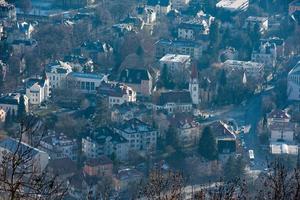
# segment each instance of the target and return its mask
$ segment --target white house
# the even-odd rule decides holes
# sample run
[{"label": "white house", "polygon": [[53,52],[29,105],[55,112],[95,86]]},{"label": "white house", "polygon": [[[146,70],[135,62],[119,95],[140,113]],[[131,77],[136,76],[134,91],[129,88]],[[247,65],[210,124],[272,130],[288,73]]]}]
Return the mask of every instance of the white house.
[{"label": "white house", "polygon": [[153,128],[153,127],[143,122],[138,119],[134,118],[134,119],[129,120],[120,125],[115,127],[114,130],[119,134],[123,136],[129,143],[129,150],[133,150],[138,152],[142,151],[148,153],[156,150],[157,138],[157,134],[158,134],[157,130]]},{"label": "white house", "polygon": [[50,95],[49,89],[50,89],[49,83],[49,79],[45,76],[44,77],[28,78],[30,79],[26,80],[26,96],[28,97],[30,105],[39,105],[44,101],[48,99]]},{"label": "white house", "polygon": [[292,70],[288,73],[287,84],[287,92],[288,100],[294,100],[299,101],[300,99],[300,62],[298,62]]},{"label": "white house", "polygon": [[[23,159],[29,159],[29,161],[25,161],[24,164],[25,165],[31,166],[35,172],[39,173],[43,172],[47,165],[49,161],[49,155],[43,151],[40,150],[36,148],[30,146],[22,142],[19,143],[19,141],[15,139],[8,137],[0,141],[0,161],[2,161],[3,157],[6,156],[13,156],[13,153],[16,152],[16,156],[21,156],[25,158]],[[27,171],[25,168],[25,172]],[[27,166],[22,166],[25,167]]]},{"label": "white house", "polygon": [[262,34],[266,32],[268,29],[268,17],[263,17],[249,16],[246,20],[244,26],[245,29],[249,29],[252,30],[256,27],[254,26],[258,26],[259,30]]},{"label": "white house", "polygon": [[50,64],[46,66],[46,76],[48,77],[51,90],[52,89],[65,87],[66,85],[66,78],[68,74],[72,72],[72,67],[68,64],[64,62],[60,61],[56,61],[56,62]]},{"label": "white house", "polygon": [[136,91],[135,91],[130,87],[124,84],[116,83],[104,83],[99,87],[98,92],[99,94],[104,96],[107,97],[108,97],[109,108],[111,108],[115,105],[120,105],[126,102],[136,102]]},{"label": "white house", "polygon": [[[0,97],[0,109],[4,109],[6,112],[10,112],[11,114],[16,116],[18,111],[18,107],[20,100],[20,96],[21,98],[22,94],[18,93],[11,93],[4,95]],[[23,95],[24,97],[25,109],[28,113],[28,99],[26,95]]]},{"label": "white house", "polygon": [[264,72],[264,65],[261,63],[254,62],[248,61],[229,60],[228,60],[226,60],[223,64],[224,69],[230,72],[231,71],[240,70],[245,71],[246,75],[256,78],[262,77],[262,76]]}]

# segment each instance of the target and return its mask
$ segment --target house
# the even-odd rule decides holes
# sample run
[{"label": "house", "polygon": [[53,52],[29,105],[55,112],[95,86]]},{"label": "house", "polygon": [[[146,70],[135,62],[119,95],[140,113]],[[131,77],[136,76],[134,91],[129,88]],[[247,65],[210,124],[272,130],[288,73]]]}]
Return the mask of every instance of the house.
[{"label": "house", "polygon": [[227,60],[238,60],[238,56],[239,54],[237,50],[235,48],[231,47],[226,47],[225,49],[221,51],[219,55],[220,55],[220,60],[221,62],[225,62]]},{"label": "house", "polygon": [[48,135],[42,138],[40,142],[40,148],[44,151],[48,153],[52,161],[53,160],[67,158],[73,161],[76,161],[78,156],[78,148],[79,148],[76,140],[68,138],[67,136],[62,133],[58,134],[53,131],[50,131]]},{"label": "house", "polygon": [[249,5],[249,0],[221,0],[216,4],[216,8],[231,12],[237,12],[246,11],[248,9]]},{"label": "house", "polygon": [[33,49],[37,47],[37,41],[34,39],[16,39],[18,40],[13,40],[11,44],[12,48],[12,50],[14,53],[15,54],[24,54],[25,52],[29,52],[35,50]]},{"label": "house", "polygon": [[0,0],[0,19],[7,19],[13,21],[17,20],[16,19],[16,9],[14,5],[12,4],[7,3],[5,0]]},{"label": "house", "polygon": [[130,101],[129,103],[125,103],[121,104],[122,105],[117,104],[112,107],[111,114],[111,121],[119,123],[120,122],[136,118],[143,121],[148,117],[151,116],[151,109],[147,108],[147,106],[143,104],[131,103]]},{"label": "house", "polygon": [[5,110],[1,108],[0,111],[0,122],[4,122],[6,118],[6,114],[7,114]]},{"label": "house", "polygon": [[200,58],[202,54],[203,46],[200,45],[194,41],[173,40],[171,40],[165,39],[161,39],[155,43],[156,51],[156,58],[160,58],[167,54],[175,54],[190,55],[192,59],[193,58],[198,59]]},{"label": "house", "polygon": [[84,173],[85,173],[90,176],[105,177],[112,177],[113,171],[113,162],[107,156],[103,155],[96,158],[90,158],[85,161],[83,169]]},{"label": "house", "polygon": [[168,14],[171,10],[171,4],[170,0],[147,0],[146,8],[149,8],[155,10],[157,12],[158,16],[163,15],[164,15]]},{"label": "house", "polygon": [[65,56],[63,62],[64,62],[70,66],[71,66],[71,69],[75,70],[73,71],[81,72],[90,73],[94,71],[94,64],[92,59],[83,57],[83,56],[78,55],[74,54],[70,54],[72,55]]},{"label": "house", "polygon": [[67,88],[74,89],[84,93],[96,93],[97,91],[97,89],[102,83],[107,81],[107,77],[105,75],[101,74],[88,73],[76,72],[72,72],[68,74],[66,78],[67,80]]},{"label": "house", "polygon": [[226,60],[223,64],[224,69],[229,72],[236,71],[244,71],[246,75],[254,78],[258,79],[262,77],[264,73],[264,65],[261,63],[254,62],[248,61],[229,60]]},{"label": "house", "polygon": [[191,66],[191,58],[189,55],[171,54],[167,54],[159,60],[160,65],[161,75],[165,67],[167,69],[168,73],[172,78],[175,82],[183,82],[189,77]]},{"label": "house", "polygon": [[36,24],[28,22],[22,21],[24,22],[17,22],[14,28],[13,27],[13,31],[8,34],[8,41],[11,42],[15,40],[28,40],[32,39],[32,35],[35,29],[35,26]]},{"label": "house", "polygon": [[246,20],[244,25],[244,29],[249,30],[247,31],[255,30],[256,26],[257,26],[259,32],[262,34],[266,33],[268,30],[268,17],[263,17],[249,16]]},{"label": "house", "polygon": [[[11,115],[16,116],[18,111],[18,108],[21,96],[22,96],[22,94],[18,93],[8,93],[10,94],[2,95],[0,98],[0,109],[4,109],[6,112],[10,112]],[[24,98],[25,108],[25,109],[28,113],[28,100],[27,96],[23,95]]]},{"label": "house", "polygon": [[150,96],[152,93],[153,82],[153,78],[149,71],[150,70],[144,69],[130,68],[126,68],[122,70],[119,77],[119,82],[123,83],[132,88],[136,92],[138,96]]},{"label": "house", "polygon": [[35,172],[39,173],[43,172],[47,165],[49,161],[49,155],[45,152],[33,147],[26,144],[15,139],[9,137],[3,138],[0,142],[0,161],[2,162],[4,157],[7,156],[13,156],[14,153],[16,153],[15,156],[22,156],[22,158],[27,159],[29,160],[24,163],[24,166],[25,164],[31,167]]},{"label": "house", "polygon": [[87,137],[82,138],[82,151],[84,155],[88,158],[97,158],[101,155],[112,156],[119,160],[123,161],[128,159],[129,144],[127,140],[122,136],[116,133],[112,130],[110,128],[104,127],[100,127],[102,128],[98,128],[95,130],[91,130],[88,135]]},{"label": "house", "polygon": [[157,13],[154,9],[147,7],[143,6],[141,7],[137,7],[136,12],[137,12],[137,16],[141,19],[142,19],[143,23],[141,28],[147,31],[151,34],[153,33],[154,26],[156,23],[157,17]]},{"label": "house", "polygon": [[189,91],[165,91],[167,92],[162,92],[156,96],[153,97],[153,102],[152,102],[154,110],[164,110],[168,112],[170,114],[178,112],[191,112],[193,103],[191,96]]},{"label": "house", "polygon": [[273,155],[287,155],[298,156],[298,153],[299,149],[298,145],[288,144],[277,142],[279,143],[274,143],[270,144],[270,153]]},{"label": "house", "polygon": [[300,1],[299,0],[295,0],[290,3],[289,4],[289,15],[292,15],[294,12],[299,11],[300,11]]},{"label": "house", "polygon": [[277,109],[272,110],[267,116],[267,120],[268,124],[269,125],[273,123],[279,122],[280,123],[286,123],[290,122],[291,116],[286,112],[288,111]]},{"label": "house", "polygon": [[178,27],[178,38],[184,40],[190,40],[194,41],[200,39],[207,39],[209,34],[210,26],[208,22],[208,21],[202,19],[197,17],[197,18],[183,22],[180,23]]},{"label": "house", "polygon": [[98,90],[98,92],[100,95],[108,98],[108,102],[109,108],[111,108],[115,105],[120,105],[127,102],[136,102],[136,93],[132,88],[127,86],[128,85],[117,83],[105,83],[101,84]]},{"label": "house", "polygon": [[125,191],[133,184],[139,184],[141,181],[143,177],[143,174],[137,170],[133,168],[127,168],[119,170],[116,176],[115,178],[114,176],[113,182],[114,188],[115,190],[120,192]]},{"label": "house", "polygon": [[49,79],[48,79],[45,74],[43,77],[39,77],[31,78],[27,79],[25,84],[26,92],[26,96],[28,97],[30,105],[39,105],[50,97],[50,93],[49,89],[50,89]]},{"label": "house", "polygon": [[96,62],[100,63],[102,60],[112,55],[113,49],[108,43],[104,43],[98,40],[96,41],[88,41],[83,43],[80,48],[80,54],[84,56],[85,57],[90,58]]},{"label": "house", "polygon": [[237,144],[236,140],[236,136],[234,132],[230,126],[224,122],[222,121],[215,121],[217,122],[213,122],[210,126],[211,130],[214,135],[216,139],[217,149],[218,147],[218,152],[221,154],[228,154],[235,153],[236,151]]},{"label": "house", "polygon": [[157,137],[158,133],[156,129],[138,119],[134,118],[114,127],[115,132],[119,134],[127,140],[129,144],[129,150],[138,152],[142,152],[149,153],[155,151],[156,151]]},{"label": "house", "polygon": [[68,74],[72,72],[72,67],[68,63],[60,61],[56,61],[47,65],[46,68],[46,75],[49,80],[50,87],[51,89],[62,88],[66,87],[66,78]]},{"label": "house", "polygon": [[200,137],[200,125],[192,115],[180,113],[169,117],[170,126],[174,127],[176,131],[177,140],[179,145],[182,147],[186,148],[195,146],[198,142]]},{"label": "house", "polygon": [[298,62],[294,67],[288,74],[287,83],[287,92],[288,100],[299,101],[300,99],[300,62]]},{"label": "house", "polygon": [[275,43],[271,43],[265,42],[267,43],[262,43],[259,48],[260,49],[254,49],[251,56],[251,60],[254,62],[260,63],[264,64],[265,68],[272,69],[276,66],[277,52]]}]

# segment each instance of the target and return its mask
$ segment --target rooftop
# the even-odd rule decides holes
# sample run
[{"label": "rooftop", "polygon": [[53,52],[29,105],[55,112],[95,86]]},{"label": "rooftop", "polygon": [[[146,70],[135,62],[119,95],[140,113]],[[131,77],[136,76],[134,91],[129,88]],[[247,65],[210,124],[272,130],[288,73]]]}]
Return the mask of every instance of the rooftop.
[{"label": "rooftop", "polygon": [[189,55],[173,54],[167,54],[159,60],[161,61],[159,62],[172,62],[181,63],[185,63],[189,61],[190,61],[190,57]]},{"label": "rooftop", "polygon": [[142,84],[140,83],[144,80],[150,80],[151,78],[151,76],[148,70],[146,69],[127,68],[126,68],[121,71],[119,81],[124,83],[135,84]]},{"label": "rooftop", "polygon": [[103,80],[104,76],[103,74],[98,74],[86,73],[76,72],[72,72],[67,76],[70,76],[76,78],[90,79]]},{"label": "rooftop", "polygon": [[166,91],[168,92],[163,92],[157,97],[153,99],[154,103],[154,104],[162,106],[167,104],[168,103],[186,104],[192,104],[192,100],[189,91]]},{"label": "rooftop", "polygon": [[125,132],[129,134],[141,133],[146,132],[151,132],[155,130],[153,127],[145,123],[138,119],[134,118],[133,119],[126,121],[121,125],[117,127],[116,128]]},{"label": "rooftop", "polygon": [[246,5],[244,4],[249,4],[249,0],[223,0],[219,1],[216,5],[216,7],[220,8],[224,8],[229,10],[232,11],[238,10],[240,9],[244,9],[242,8]]},{"label": "rooftop", "polygon": [[107,142],[118,143],[126,143],[127,141],[125,138],[114,132],[114,131],[107,127],[103,127],[99,128],[95,129],[97,130],[90,131],[89,135],[87,136],[92,140],[93,140],[99,144],[103,144]]}]

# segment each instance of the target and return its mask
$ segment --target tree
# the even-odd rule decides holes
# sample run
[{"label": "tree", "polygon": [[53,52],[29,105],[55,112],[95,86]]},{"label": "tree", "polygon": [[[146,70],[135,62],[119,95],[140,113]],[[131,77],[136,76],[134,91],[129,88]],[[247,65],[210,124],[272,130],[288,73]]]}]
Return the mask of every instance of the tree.
[{"label": "tree", "polygon": [[15,141],[16,145],[8,152],[1,152],[0,173],[0,196],[5,199],[10,200],[26,200],[24,199],[33,200],[62,200],[67,190],[63,185],[56,176],[50,176],[47,170],[39,171],[35,169],[36,161],[33,156],[35,149],[29,146],[22,143],[22,136],[26,133],[35,134],[35,129],[31,126],[32,122],[24,120],[21,120],[19,132],[16,134],[19,138],[10,140]]},{"label": "tree", "polygon": [[198,150],[201,155],[205,158],[209,160],[214,160],[216,159],[218,155],[217,154],[217,150],[216,141],[214,136],[209,126],[206,126],[203,131],[202,134],[202,135],[199,141],[199,146]]},{"label": "tree", "polygon": [[25,118],[26,114],[26,107],[25,102],[24,95],[21,95],[19,101],[17,113],[17,118],[19,121]]},{"label": "tree", "polygon": [[23,12],[24,13],[29,13],[31,11],[32,7],[32,5],[31,0],[18,0],[16,4],[17,4],[17,5]]},{"label": "tree", "polygon": [[222,70],[219,77],[219,81],[220,87],[225,87],[227,82],[227,79],[226,72],[223,68]]},{"label": "tree", "polygon": [[108,101],[107,103],[106,99],[100,98],[98,98],[96,103],[96,107],[92,122],[94,122],[93,123],[95,127],[99,127],[104,126],[110,123],[111,119],[109,110],[108,105]]},{"label": "tree", "polygon": [[177,135],[175,128],[173,126],[169,126],[169,127],[166,133],[166,144],[169,145],[173,146],[175,148],[178,146]]},{"label": "tree", "polygon": [[10,109],[9,109],[6,114],[4,125],[4,129],[6,129],[6,130],[11,127],[13,121],[12,118],[12,114]]}]

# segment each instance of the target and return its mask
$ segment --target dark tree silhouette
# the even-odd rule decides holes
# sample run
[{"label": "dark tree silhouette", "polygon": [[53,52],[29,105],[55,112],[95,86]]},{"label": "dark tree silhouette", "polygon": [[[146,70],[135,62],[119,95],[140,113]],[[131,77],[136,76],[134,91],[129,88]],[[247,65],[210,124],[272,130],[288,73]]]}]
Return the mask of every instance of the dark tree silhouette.
[{"label": "dark tree silhouette", "polygon": [[199,141],[199,146],[198,150],[201,155],[205,158],[209,160],[213,160],[217,158],[217,150],[216,141],[214,136],[212,132],[211,131],[210,127],[206,126],[208,127],[205,127],[202,133],[202,135]]}]

